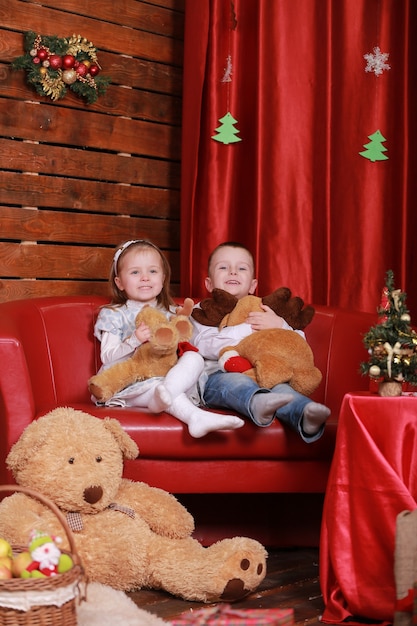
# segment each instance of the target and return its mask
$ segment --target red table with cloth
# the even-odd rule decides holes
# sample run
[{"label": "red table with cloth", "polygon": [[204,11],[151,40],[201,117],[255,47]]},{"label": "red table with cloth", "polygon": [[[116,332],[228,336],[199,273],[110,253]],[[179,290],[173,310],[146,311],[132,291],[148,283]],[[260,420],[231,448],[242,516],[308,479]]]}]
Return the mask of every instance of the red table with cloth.
[{"label": "red table with cloth", "polygon": [[394,559],[396,517],[403,510],[414,510],[417,506],[417,398],[411,394],[393,398],[364,393],[346,395],[342,403],[335,450],[324,503],[320,551],[320,580],[325,606],[322,621],[330,623],[359,619],[392,622],[395,609],[396,593],[393,567]]}]

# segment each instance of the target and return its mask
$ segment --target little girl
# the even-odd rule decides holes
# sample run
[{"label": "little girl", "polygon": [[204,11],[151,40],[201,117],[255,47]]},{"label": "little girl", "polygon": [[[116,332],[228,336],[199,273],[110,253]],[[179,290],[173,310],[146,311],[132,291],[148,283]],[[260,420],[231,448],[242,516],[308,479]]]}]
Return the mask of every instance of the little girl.
[{"label": "little girl", "polygon": [[[99,313],[94,330],[95,335],[101,343],[102,368],[106,368],[131,356],[140,345],[150,339],[151,333],[149,327],[143,323],[135,329],[135,319],[140,310],[147,304],[165,313],[168,319],[175,313],[175,306],[169,292],[171,270],[167,260],[158,247],[149,241],[143,240],[132,240],[120,245],[115,253],[110,274],[110,281],[113,297],[111,304],[102,308]],[[111,406],[121,406],[140,407],[155,413],[165,411],[187,424],[190,435],[196,438],[201,437],[212,431],[238,428],[244,425],[243,420],[235,416],[217,414],[200,409],[190,400],[187,394],[191,392],[204,368],[204,360],[198,352],[187,351],[169,371],[164,378],[157,377],[134,383],[116,394],[104,404]]]}]

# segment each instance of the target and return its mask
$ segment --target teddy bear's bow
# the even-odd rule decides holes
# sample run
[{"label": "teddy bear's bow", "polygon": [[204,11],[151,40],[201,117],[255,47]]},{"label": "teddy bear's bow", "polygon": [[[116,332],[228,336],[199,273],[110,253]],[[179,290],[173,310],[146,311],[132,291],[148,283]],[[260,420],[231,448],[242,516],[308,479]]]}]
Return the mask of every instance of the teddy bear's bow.
[{"label": "teddy bear's bow", "polygon": [[[82,531],[84,527],[82,519],[81,513],[72,511],[73,512],[67,512],[66,517],[68,525],[72,531]],[[135,518],[135,511],[131,508],[127,506],[116,503],[111,503],[107,508],[111,510],[119,511],[127,515],[133,519]]]}]

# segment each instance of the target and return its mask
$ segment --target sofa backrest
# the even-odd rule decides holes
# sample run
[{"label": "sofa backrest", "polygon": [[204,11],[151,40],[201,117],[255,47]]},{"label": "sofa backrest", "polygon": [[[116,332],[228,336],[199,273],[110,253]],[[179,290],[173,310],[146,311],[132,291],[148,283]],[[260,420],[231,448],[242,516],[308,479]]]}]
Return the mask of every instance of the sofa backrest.
[{"label": "sofa backrest", "polygon": [[[87,382],[100,366],[99,345],[93,335],[93,327],[99,308],[108,302],[107,298],[95,296],[51,297],[20,300],[0,304],[0,388],[1,402],[10,404],[7,411],[13,411],[16,429],[20,432],[25,425],[23,416],[31,404],[31,415],[38,414],[46,407],[89,402]],[[313,399],[328,405],[336,419],[344,393],[348,391],[356,391],[368,388],[368,379],[359,374],[360,362],[367,357],[362,341],[363,335],[376,320],[376,315],[348,311],[317,305],[315,317],[306,330],[307,338],[313,350],[316,364],[323,374],[322,382]]]},{"label": "sofa backrest", "polygon": [[316,313],[311,323],[305,330],[307,340],[312,349],[316,365],[322,373],[323,377],[321,384],[312,397],[330,408],[332,412],[331,420],[337,420],[339,411],[343,397],[347,392],[364,391],[369,389],[369,378],[360,374],[360,363],[366,360],[368,356],[362,339],[372,325],[376,323],[377,315],[365,312],[352,311],[324,306],[315,305]]}]

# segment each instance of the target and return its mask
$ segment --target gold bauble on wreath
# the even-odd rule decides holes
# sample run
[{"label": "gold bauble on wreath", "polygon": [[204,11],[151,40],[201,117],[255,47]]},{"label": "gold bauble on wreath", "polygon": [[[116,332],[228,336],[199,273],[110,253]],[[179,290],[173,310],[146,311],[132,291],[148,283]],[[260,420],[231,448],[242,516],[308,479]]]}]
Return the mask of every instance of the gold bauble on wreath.
[{"label": "gold bauble on wreath", "polygon": [[65,83],[69,85],[74,84],[77,79],[77,74],[75,70],[73,69],[66,69],[68,70],[64,70],[62,74],[62,78],[64,82]]},{"label": "gold bauble on wreath", "polygon": [[399,397],[402,393],[402,382],[393,380],[380,381],[378,388],[378,392],[381,397]]}]

